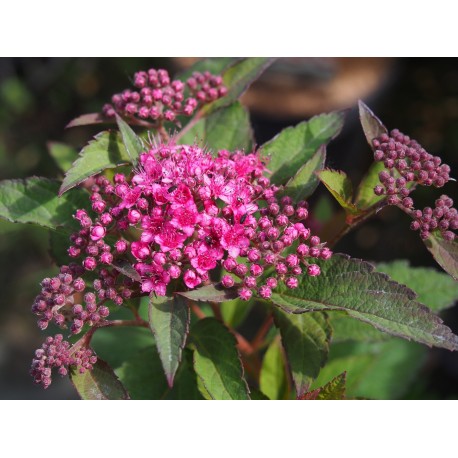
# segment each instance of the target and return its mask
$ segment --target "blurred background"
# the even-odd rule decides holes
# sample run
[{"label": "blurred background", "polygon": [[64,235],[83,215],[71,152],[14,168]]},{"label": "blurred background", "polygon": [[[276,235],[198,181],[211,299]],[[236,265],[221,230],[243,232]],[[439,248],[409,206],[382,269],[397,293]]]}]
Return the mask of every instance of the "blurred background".
[{"label": "blurred background", "polygon": [[[296,58],[278,60],[244,96],[243,102],[249,107],[257,144],[261,145],[284,128],[320,113],[338,109],[349,109],[344,131],[328,148],[328,166],[346,171],[356,185],[373,159],[358,121],[356,106],[358,99],[363,99],[383,121],[389,129],[396,127],[419,141],[428,151],[443,158],[452,168],[452,176],[458,172],[458,59],[324,58]],[[99,125],[65,130],[66,124],[77,115],[99,111],[112,95],[129,86],[134,72],[152,67],[168,69],[172,74],[192,64],[197,59],[185,58],[164,59],[146,58],[77,58],[9,59],[1,58],[0,63],[0,179],[34,176],[61,177],[59,169],[47,152],[47,141],[60,141],[80,148],[101,129]],[[0,399],[76,399],[76,395],[68,380],[56,377],[48,390],[35,386],[28,372],[35,348],[40,346],[43,338],[30,311],[31,304],[39,291],[39,281],[57,271],[48,254],[48,232],[40,228],[12,224],[0,219]],[[415,266],[437,266],[419,238],[410,231],[408,218],[395,209],[387,209],[339,242],[335,250],[376,262],[407,258]],[[458,354],[435,349],[428,351],[423,369],[400,396],[404,398],[429,399],[458,399]],[[321,186],[311,202],[324,223],[336,206],[329,194]],[[455,307],[444,313],[443,318],[454,332],[458,333],[458,313]],[[416,194],[420,205],[429,205],[432,199],[418,190]],[[442,191],[456,198],[456,189],[452,183]]]}]

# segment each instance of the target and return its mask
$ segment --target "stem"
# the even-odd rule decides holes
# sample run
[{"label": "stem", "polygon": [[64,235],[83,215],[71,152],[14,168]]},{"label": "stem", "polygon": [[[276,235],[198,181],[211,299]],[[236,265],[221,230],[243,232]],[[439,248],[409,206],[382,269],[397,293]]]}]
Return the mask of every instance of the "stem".
[{"label": "stem", "polygon": [[237,340],[237,347],[240,351],[242,353],[248,356],[255,352],[252,346],[241,334],[236,331],[232,329],[231,330],[232,334],[233,333]]},{"label": "stem", "polygon": [[157,128],[157,130],[160,136],[162,141],[166,144],[169,140],[170,139],[168,134],[162,123],[160,123]]},{"label": "stem", "polygon": [[182,138],[185,134],[193,128],[202,117],[202,113],[200,110],[190,121],[175,137],[175,141],[177,141]]},{"label": "stem", "polygon": [[140,318],[136,320],[121,320],[103,321],[93,327],[73,346],[73,350],[75,351],[81,347],[88,347],[93,336],[96,331],[101,328],[108,327],[123,327],[127,326],[132,327],[136,326],[145,327],[149,327],[148,322]]},{"label": "stem", "polygon": [[262,347],[264,343],[264,339],[266,335],[270,329],[273,323],[273,315],[271,312],[266,318],[251,343],[251,344],[253,351],[257,351],[260,347]]},{"label": "stem", "polygon": [[210,305],[214,314],[217,319],[223,322],[224,321],[222,316],[220,308],[217,303],[213,302],[209,302]]},{"label": "stem", "polygon": [[191,302],[191,309],[194,314],[200,319],[202,319],[207,317],[206,315],[196,303]]},{"label": "stem", "polygon": [[370,208],[362,214],[354,218],[345,221],[345,223],[331,240],[327,242],[327,246],[331,248],[342,238],[366,220],[371,217],[387,205],[385,199],[377,204]]}]

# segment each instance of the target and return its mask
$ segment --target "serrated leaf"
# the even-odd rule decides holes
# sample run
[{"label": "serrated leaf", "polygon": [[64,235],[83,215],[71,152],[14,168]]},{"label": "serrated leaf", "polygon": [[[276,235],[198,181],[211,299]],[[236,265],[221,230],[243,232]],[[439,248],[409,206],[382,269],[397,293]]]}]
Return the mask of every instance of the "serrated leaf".
[{"label": "serrated leaf", "polygon": [[427,248],[432,254],[434,258],[441,267],[456,280],[458,280],[458,244],[456,240],[451,242],[444,239],[437,231],[431,233],[429,237],[424,242]]},{"label": "serrated leaf", "polygon": [[377,196],[374,192],[374,187],[380,183],[379,177],[379,173],[385,168],[383,162],[373,162],[370,167],[367,173],[363,178],[358,187],[355,203],[358,208],[362,210],[368,209],[376,204],[382,200],[386,198],[386,196]]},{"label": "serrated leaf", "polygon": [[315,172],[324,168],[326,157],[326,149],[325,145],[321,145],[315,153],[299,170],[287,183],[284,192],[296,202],[306,199],[311,195],[312,195],[319,183],[319,180]]},{"label": "serrated leaf", "polygon": [[139,274],[129,261],[121,259],[116,259],[118,260],[113,261],[112,266],[119,272],[135,281],[140,282],[141,278]]},{"label": "serrated leaf", "polygon": [[311,159],[320,146],[326,145],[340,133],[344,123],[344,112],[331,112],[333,113],[319,115],[312,118],[309,121],[303,122],[294,127],[289,127],[283,130],[271,140],[264,144],[260,150],[262,155],[271,157],[267,168],[272,172],[271,181],[276,184],[283,184],[301,168],[307,161]]},{"label": "serrated leaf", "polygon": [[275,58],[253,57],[238,60],[224,71],[223,75],[223,82],[228,90],[227,95],[203,107],[202,112],[207,115],[221,108],[229,105],[236,101],[246,90],[252,82],[256,80],[275,60]]},{"label": "serrated leaf", "polygon": [[[115,118],[106,118],[100,113],[87,113],[89,114],[84,114],[74,119],[67,124],[65,128],[69,128],[82,126],[102,124],[116,124]],[[128,122],[132,125],[136,125],[146,127],[153,127],[153,125],[149,122],[134,118],[130,118]]]},{"label": "serrated leaf", "polygon": [[343,208],[349,213],[354,214],[358,213],[358,210],[352,202],[353,196],[353,189],[352,184],[345,172],[329,169],[318,171],[317,175],[321,181],[331,193],[341,206]]},{"label": "serrated leaf", "polygon": [[177,293],[191,300],[197,301],[210,302],[222,302],[233,299],[238,298],[237,289],[233,288],[225,288],[220,284],[212,284],[188,291],[180,292]]},{"label": "serrated leaf", "polygon": [[5,180],[0,182],[0,217],[15,223],[28,223],[35,224],[52,229],[56,229],[60,226],[73,227],[77,227],[72,216],[77,208],[84,208],[89,203],[87,194],[81,190],[77,190],[65,196],[58,197],[59,186],[59,182],[45,178],[35,177],[25,179]]},{"label": "serrated leaf", "polygon": [[307,400],[344,400],[346,397],[346,372],[344,372],[339,375],[327,383],[323,386],[309,393],[304,394],[301,398]]},{"label": "serrated leaf", "polygon": [[78,153],[74,148],[63,143],[57,142],[48,142],[47,144],[48,150],[51,156],[52,156],[56,163],[63,172],[65,172],[72,166],[73,162],[77,159]]},{"label": "serrated leaf", "polygon": [[347,371],[347,397],[352,398],[359,397],[373,399],[399,399],[403,397],[411,384],[416,379],[419,370],[425,362],[428,351],[421,345],[395,338],[391,338],[386,342],[351,342],[332,344],[328,361],[313,384],[313,387],[317,387],[343,371]]},{"label": "serrated leaf", "polygon": [[410,266],[408,260],[399,260],[388,263],[379,263],[376,267],[378,271],[388,274],[394,280],[411,288],[418,296],[418,300],[434,312],[438,312],[454,305],[458,298],[458,283],[454,281],[451,277],[433,268],[417,267]]},{"label": "serrated leaf", "polygon": [[162,365],[157,350],[154,346],[145,348],[133,355],[122,366],[116,370],[118,376],[128,390],[132,398],[136,400],[201,400],[202,398],[197,387],[197,378],[192,368],[192,364],[188,361],[193,359],[190,350],[185,349],[182,363],[177,371],[173,388],[169,387],[165,377]]},{"label": "serrated leaf", "polygon": [[192,144],[196,141],[202,146],[207,148],[214,152],[223,149],[233,151],[241,149],[246,151],[250,151],[253,141],[253,134],[250,123],[248,112],[238,101],[228,107],[221,109],[198,121],[184,136],[179,139],[179,144]]},{"label": "serrated leaf", "polygon": [[121,133],[122,139],[123,142],[131,163],[135,166],[140,155],[144,150],[143,144],[141,140],[126,122],[118,115],[116,115],[116,119],[118,127]]},{"label": "serrated leaf", "polygon": [[128,163],[130,160],[119,133],[106,131],[98,134],[81,151],[78,158],[67,172],[59,192],[61,195],[70,189],[79,184],[88,178],[99,173],[105,169],[114,168],[120,165]]},{"label": "serrated leaf", "polygon": [[65,126],[68,128],[89,125],[98,124],[114,122],[114,120],[109,120],[105,118],[99,113],[90,113],[86,114],[83,114],[72,120]]},{"label": "serrated leaf", "polygon": [[374,267],[369,263],[342,255],[334,254],[330,260],[317,262],[321,267],[321,275],[314,277],[302,277],[297,289],[291,290],[280,284],[273,294],[271,300],[281,308],[292,313],[301,313],[309,311],[346,311],[349,316],[367,323],[384,332],[428,345],[454,350],[458,350],[458,339],[438,316],[434,315],[427,307],[415,300],[416,295],[412,290],[391,280],[385,275],[374,271]]},{"label": "serrated leaf", "polygon": [[99,359],[91,371],[86,371],[83,375],[77,371],[69,376],[82,400],[124,400],[129,399],[129,395],[123,385],[108,364]]},{"label": "serrated leaf", "polygon": [[206,389],[213,399],[217,399],[221,400],[230,399],[246,400],[250,399],[248,386],[244,378],[243,369],[236,346],[236,339],[222,323],[213,318],[207,318],[198,321],[191,331],[191,338],[194,355],[194,368],[198,376],[202,381]]},{"label": "serrated leaf", "polygon": [[169,386],[172,387],[175,374],[181,361],[182,352],[185,345],[187,336],[189,332],[190,316],[190,309],[184,297],[176,296],[172,298],[166,297],[158,297],[156,298],[151,296],[149,306],[149,325],[155,337],[156,344]]},{"label": "serrated leaf", "polygon": [[332,331],[328,321],[324,313],[319,312],[298,314],[288,314],[278,309],[275,313],[275,322],[280,331],[283,345],[291,372],[294,384],[296,389],[297,397],[302,397],[309,388],[313,380],[317,377],[327,358]]},{"label": "serrated leaf", "polygon": [[223,320],[225,324],[232,328],[235,328],[242,324],[245,319],[249,313],[252,309],[254,304],[254,300],[246,301],[237,298],[237,299],[229,301],[222,302],[220,305],[220,309]]},{"label": "serrated leaf", "polygon": [[373,139],[378,137],[383,134],[388,132],[386,128],[380,120],[370,109],[365,103],[359,100],[358,104],[359,108],[359,115],[361,124],[367,141],[371,148],[373,148],[372,141]]},{"label": "serrated leaf", "polygon": [[288,390],[287,377],[283,355],[283,351],[280,339],[276,337],[269,346],[264,356],[260,374],[260,389],[270,400],[283,400],[288,398]]}]

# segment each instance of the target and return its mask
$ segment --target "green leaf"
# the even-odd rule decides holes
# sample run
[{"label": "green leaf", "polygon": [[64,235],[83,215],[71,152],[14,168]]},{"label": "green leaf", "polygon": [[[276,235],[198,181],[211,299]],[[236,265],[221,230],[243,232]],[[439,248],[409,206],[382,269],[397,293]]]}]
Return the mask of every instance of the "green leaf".
[{"label": "green leaf", "polygon": [[73,162],[77,159],[78,153],[74,148],[63,143],[57,142],[48,142],[47,144],[48,150],[51,156],[52,156],[56,163],[63,172],[65,172],[72,166]]},{"label": "green leaf", "polygon": [[309,388],[312,381],[317,377],[327,358],[332,330],[324,313],[319,312],[298,314],[288,314],[278,309],[275,313],[275,322],[280,331],[283,345],[291,372],[294,384],[296,389],[297,397],[302,397]]},{"label": "green leaf", "polygon": [[252,389],[250,393],[251,400],[270,400],[266,395],[259,390],[256,389]]},{"label": "green leaf", "polygon": [[366,210],[373,206],[382,200],[386,198],[386,196],[377,196],[374,192],[374,187],[380,183],[379,177],[379,173],[385,168],[383,162],[373,162],[369,169],[367,173],[363,178],[358,187],[355,203],[358,208],[362,210]]},{"label": "green leaf", "polygon": [[116,372],[120,379],[128,390],[132,398],[136,400],[201,400],[202,398],[197,386],[197,378],[195,373],[192,368],[192,355],[190,350],[185,349],[182,362],[176,374],[173,388],[170,388],[166,380],[157,349],[153,346],[141,350],[135,354],[120,367]]},{"label": "green leaf", "polygon": [[56,229],[60,226],[73,227],[77,227],[77,225],[72,217],[77,208],[84,208],[89,203],[88,194],[81,190],[77,190],[65,196],[58,197],[59,186],[59,182],[39,177],[32,177],[27,179],[5,180],[0,182],[0,217],[15,223],[28,223],[35,224],[52,229]]},{"label": "green leaf", "polygon": [[424,304],[435,313],[455,305],[454,304],[458,299],[458,283],[447,275],[432,268],[418,267],[411,267],[408,260],[399,260],[389,263],[381,263],[376,266],[377,270],[387,274],[394,280],[411,288],[418,296],[418,300]]},{"label": "green leaf", "polygon": [[116,115],[116,119],[118,127],[121,133],[122,139],[126,150],[129,156],[131,163],[135,166],[140,155],[145,149],[143,145],[142,141],[135,133],[127,123],[118,115]]},{"label": "green leaf", "polygon": [[58,266],[68,265],[72,260],[68,254],[67,250],[69,246],[70,240],[69,241],[70,235],[68,232],[60,231],[49,231],[49,254],[51,258],[56,264]]},{"label": "green leaf", "polygon": [[330,260],[317,262],[321,267],[321,275],[314,277],[303,276],[297,289],[291,290],[280,284],[273,294],[271,300],[287,312],[298,313],[323,310],[346,311],[349,316],[367,323],[384,332],[410,340],[411,339],[430,346],[435,346],[454,350],[458,350],[458,339],[438,316],[434,315],[427,307],[415,300],[416,295],[412,290],[391,280],[385,275],[374,271],[374,267],[366,262],[335,254]]},{"label": "green leaf", "polygon": [[285,187],[285,193],[292,198],[296,202],[306,199],[311,195],[312,195],[319,183],[319,180],[315,172],[324,168],[326,157],[326,147],[322,144],[315,153],[298,171],[287,183]]},{"label": "green leaf", "polygon": [[85,371],[84,375],[76,371],[69,376],[80,397],[84,400],[124,400],[129,399],[128,393],[109,365],[103,361],[99,359],[91,371]]},{"label": "green leaf", "polygon": [[245,319],[253,307],[255,302],[253,299],[247,302],[238,298],[230,301],[221,302],[220,309],[223,320],[230,328],[235,328],[242,324]]},{"label": "green leaf", "polygon": [[225,288],[220,284],[215,285],[211,284],[200,288],[182,292],[177,293],[191,300],[207,302],[207,301],[214,302],[222,302],[233,299],[238,298],[237,289],[233,288]]},{"label": "green leaf", "polygon": [[194,353],[194,368],[198,376],[202,381],[206,389],[213,399],[234,399],[245,400],[250,399],[249,394],[248,386],[244,378],[243,369],[238,352],[236,348],[236,339],[222,323],[213,318],[206,318],[196,323],[191,332],[191,336]]},{"label": "green leaf", "polygon": [[343,372],[327,383],[323,386],[311,392],[304,395],[303,399],[316,400],[344,400],[346,397],[346,372]]},{"label": "green leaf", "polygon": [[332,328],[332,342],[334,343],[338,342],[353,341],[372,342],[385,341],[391,338],[390,335],[380,331],[368,324],[355,319],[349,316],[344,312],[335,312],[330,314],[329,320]]},{"label": "green leaf", "polygon": [[250,151],[253,141],[253,134],[250,123],[248,112],[238,101],[228,107],[221,109],[198,121],[183,137],[179,139],[179,144],[192,144],[196,141],[202,146],[216,152],[223,149],[233,151],[241,149],[246,151]]},{"label": "green leaf", "polygon": [[395,338],[391,338],[387,341],[370,343],[365,342],[332,344],[328,361],[326,365],[321,371],[317,379],[311,387],[317,387],[343,371],[347,371],[347,396],[351,398],[359,397],[373,399],[402,399],[411,384],[416,380],[418,372],[425,362],[428,351],[421,345]]},{"label": "green leaf", "polygon": [[88,125],[108,123],[114,123],[114,119],[107,119],[103,117],[100,113],[90,113],[84,114],[79,116],[71,121],[65,126],[68,128]]},{"label": "green leaf", "polygon": [[228,90],[227,95],[203,107],[202,112],[208,115],[218,109],[229,105],[236,101],[246,90],[252,82],[256,80],[275,60],[275,58],[252,57],[254,58],[246,58],[238,60],[224,71],[223,75],[223,82]]},{"label": "green leaf", "polygon": [[112,266],[119,272],[135,281],[140,282],[141,282],[141,277],[137,271],[128,260],[118,259],[114,261],[113,260]]},{"label": "green leaf", "polygon": [[312,158],[320,146],[326,145],[340,133],[344,123],[344,112],[331,112],[333,113],[319,115],[312,118],[308,122],[303,122],[294,127],[289,127],[285,129],[272,139],[261,147],[261,153],[265,156],[270,156],[270,161],[267,168],[272,172],[271,181],[276,184],[283,184],[292,176],[308,161]]},{"label": "green leaf", "polygon": [[427,248],[432,254],[434,258],[441,267],[456,280],[458,280],[458,243],[455,241],[451,242],[444,239],[442,237],[437,231],[431,233],[429,237],[424,242]]},{"label": "green leaf", "polygon": [[175,76],[175,79],[178,79],[184,82],[187,79],[192,76],[192,72],[203,72],[207,71],[214,75],[221,74],[225,69],[239,60],[239,58],[221,57],[213,57],[215,58],[203,59],[198,61],[190,67],[181,72]]},{"label": "green leaf", "polygon": [[[135,327],[105,327],[97,330],[94,334],[91,341],[91,346],[97,354],[101,356],[109,365],[115,369],[119,367],[126,361],[134,357],[139,352],[145,348],[149,347],[154,343],[154,339],[149,329],[137,326]],[[126,318],[130,315],[126,309]]]},{"label": "green leaf", "polygon": [[182,351],[185,345],[186,339],[189,332],[190,316],[190,309],[184,297],[176,296],[172,298],[166,297],[150,297],[149,310],[149,324],[154,336],[167,380],[170,387],[172,387],[175,374],[181,361]]},{"label": "green leaf", "polygon": [[383,134],[388,132],[386,128],[380,120],[369,108],[366,104],[360,100],[358,103],[360,120],[367,141],[371,148],[373,148],[372,141],[373,139],[378,137]]},{"label": "green leaf", "polygon": [[344,172],[330,169],[327,169],[317,172],[318,177],[339,203],[348,213],[354,214],[358,213],[358,210],[352,202],[353,196],[353,189],[351,181]]},{"label": "green leaf", "polygon": [[[108,118],[104,117],[101,113],[87,113],[79,116],[68,123],[65,128],[69,128],[83,126],[101,124],[115,124],[115,118]],[[130,118],[128,121],[130,125],[135,125],[145,127],[154,127],[154,125],[150,122],[135,118]]]},{"label": "green leaf", "polygon": [[288,388],[287,377],[283,355],[283,350],[280,339],[276,337],[269,346],[265,355],[264,356],[260,374],[260,389],[270,400],[283,400],[288,398]]},{"label": "green leaf", "polygon": [[100,133],[94,137],[94,140],[90,141],[87,146],[83,148],[74,164],[67,172],[59,192],[61,195],[70,189],[79,184],[88,178],[108,168],[114,168],[118,166],[129,162],[130,160],[121,138],[118,133],[105,131]]}]

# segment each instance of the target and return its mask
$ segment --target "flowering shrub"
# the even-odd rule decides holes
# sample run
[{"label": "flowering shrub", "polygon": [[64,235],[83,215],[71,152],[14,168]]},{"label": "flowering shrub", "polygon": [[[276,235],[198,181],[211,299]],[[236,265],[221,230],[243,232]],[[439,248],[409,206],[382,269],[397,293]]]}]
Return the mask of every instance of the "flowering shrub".
[{"label": "flowering shrub", "polygon": [[[345,120],[342,111],[318,116],[286,130],[259,148],[254,148],[248,115],[237,99],[273,59],[253,58],[227,62],[227,58],[207,61],[172,81],[167,71],[153,69],[133,75],[134,87],[115,95],[99,114],[85,115],[71,122],[70,127],[92,123],[117,123],[117,129],[100,132],[80,153],[60,183],[42,178],[2,181],[0,216],[14,222],[39,224],[51,230],[51,250],[60,270],[54,277],[44,279],[32,307],[40,329],[51,333],[35,354],[30,372],[35,382],[48,389],[55,375],[69,376],[82,399],[172,398],[193,399],[340,399],[353,396],[378,397],[369,390],[346,389],[346,375],[358,379],[351,353],[334,356],[332,350],[342,342],[364,343],[366,353],[360,350],[355,355],[419,350],[389,335],[451,350],[458,350],[458,339],[435,313],[451,305],[458,296],[456,285],[445,273],[410,267],[405,261],[379,267],[331,251],[336,241],[387,205],[395,205],[413,218],[411,228],[417,231],[441,267],[457,280],[457,252],[454,232],[458,227],[458,217],[451,198],[442,194],[433,208],[415,209],[412,193],[418,185],[442,187],[450,180],[450,168],[397,129],[390,133],[362,101],[359,107],[363,129],[376,160],[354,194],[346,173],[325,168],[326,145],[339,134]],[[345,211],[345,222],[327,244],[311,229],[317,226],[307,201],[321,180]],[[259,319],[257,332],[248,339],[240,327],[250,311]],[[444,285],[444,290],[422,304],[425,286]],[[409,288],[419,286],[419,297]],[[142,128],[137,134],[130,125]]]}]

